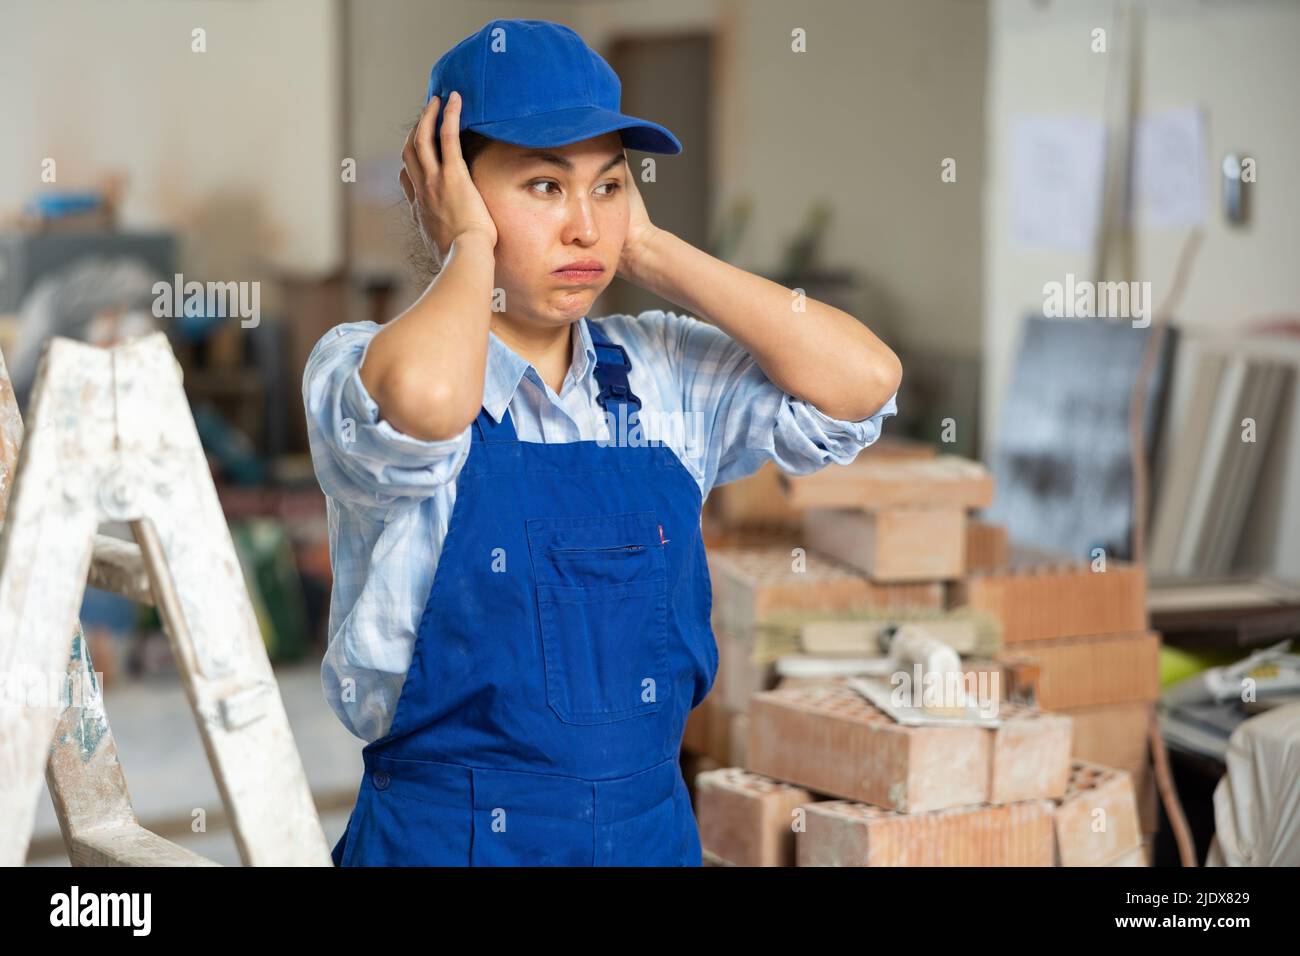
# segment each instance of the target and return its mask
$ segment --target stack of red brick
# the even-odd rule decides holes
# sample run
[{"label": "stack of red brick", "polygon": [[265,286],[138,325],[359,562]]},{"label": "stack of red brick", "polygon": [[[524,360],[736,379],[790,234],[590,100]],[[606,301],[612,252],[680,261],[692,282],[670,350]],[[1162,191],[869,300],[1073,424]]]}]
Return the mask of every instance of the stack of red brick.
[{"label": "stack of red brick", "polygon": [[[1070,767],[1059,797],[905,812],[857,800],[821,794],[812,789],[738,767],[701,772],[696,781],[696,806],[702,846],[707,864],[753,866],[1145,866],[1130,776],[1125,772],[1076,761]],[[911,798],[934,799],[939,788],[915,780],[903,785]]]},{"label": "stack of red brick", "polygon": [[1148,628],[1145,567],[1110,560],[1103,572],[1086,563],[1032,560],[1027,563],[972,572],[949,588],[949,606],[967,606],[994,614],[1003,625],[1003,646],[997,657],[1003,662],[1030,665],[1036,672],[1036,704],[1043,709],[1068,714],[1074,722],[1074,754],[1081,759],[1125,770],[1132,776],[1139,801],[1143,834],[1152,835],[1158,826],[1156,791],[1147,738],[1159,692],[1160,634]]},{"label": "stack of red brick", "polygon": [[[1157,689],[1158,636],[1145,629],[1145,583],[1141,568],[1112,564],[1105,572],[1053,564],[1024,567],[1008,561],[1003,530],[971,519],[970,510],[991,502],[991,477],[975,462],[906,448],[802,478],[787,479],[770,470],[719,491],[727,500],[713,503],[709,551],[720,667],[714,691],[692,715],[684,745],[694,771],[702,840],[711,861],[749,865],[912,865],[1052,865],[1142,864],[1141,834],[1153,830],[1154,807],[1138,825],[1133,784],[1153,796],[1145,746],[1146,723]],[[1005,703],[1001,727],[912,727],[898,724],[839,681],[787,682],[777,689],[773,665],[755,654],[758,629],[769,616],[791,610],[835,612],[888,608],[941,610],[962,605],[990,613],[1003,623],[1005,644],[994,665],[1008,677],[1003,690],[1037,693],[1039,710]]]}]

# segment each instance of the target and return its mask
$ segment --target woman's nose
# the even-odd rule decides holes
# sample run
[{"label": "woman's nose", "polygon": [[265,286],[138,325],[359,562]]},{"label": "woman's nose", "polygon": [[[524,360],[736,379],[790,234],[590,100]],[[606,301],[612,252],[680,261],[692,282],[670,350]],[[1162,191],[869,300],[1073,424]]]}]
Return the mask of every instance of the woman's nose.
[{"label": "woman's nose", "polygon": [[590,202],[584,197],[579,197],[570,201],[565,227],[565,237],[567,241],[595,242],[599,237],[599,232]]}]

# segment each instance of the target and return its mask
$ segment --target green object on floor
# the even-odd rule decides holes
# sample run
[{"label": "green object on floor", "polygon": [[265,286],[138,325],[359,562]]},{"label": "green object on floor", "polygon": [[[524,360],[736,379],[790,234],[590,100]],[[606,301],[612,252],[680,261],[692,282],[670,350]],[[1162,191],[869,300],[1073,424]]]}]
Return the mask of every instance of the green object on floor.
[{"label": "green object on floor", "polygon": [[1220,649],[1196,651],[1166,645],[1161,647],[1160,658],[1160,685],[1162,689],[1214,667],[1232,663],[1247,655],[1241,649]]},{"label": "green object on floor", "polygon": [[304,595],[292,548],[281,524],[271,518],[253,518],[231,523],[230,529],[252,603],[271,661],[291,661],[301,659],[308,650],[307,615]]}]

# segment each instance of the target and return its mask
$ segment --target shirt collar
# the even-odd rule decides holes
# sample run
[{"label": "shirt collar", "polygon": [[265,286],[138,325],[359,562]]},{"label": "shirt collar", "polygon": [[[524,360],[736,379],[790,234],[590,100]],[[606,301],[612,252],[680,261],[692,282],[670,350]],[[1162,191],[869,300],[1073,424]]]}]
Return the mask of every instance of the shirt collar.
[{"label": "shirt collar", "polygon": [[[511,350],[494,332],[490,331],[483,405],[496,424],[500,422],[522,379],[533,365]],[[570,370],[576,382],[581,383],[593,372],[597,356],[585,316],[577,322],[578,335],[573,336]]]}]

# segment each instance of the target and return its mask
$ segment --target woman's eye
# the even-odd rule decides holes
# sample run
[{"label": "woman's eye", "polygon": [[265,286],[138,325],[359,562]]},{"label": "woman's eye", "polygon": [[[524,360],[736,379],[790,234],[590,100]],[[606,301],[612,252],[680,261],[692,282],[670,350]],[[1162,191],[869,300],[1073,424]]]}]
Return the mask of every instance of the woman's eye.
[{"label": "woman's eye", "polygon": [[[537,181],[529,184],[529,188],[532,189],[542,195],[553,195],[546,187],[554,187],[558,192],[559,186],[553,181]],[[608,196],[613,195],[621,188],[621,184],[617,182],[609,182],[601,185],[598,189],[608,189],[603,195]]]}]

